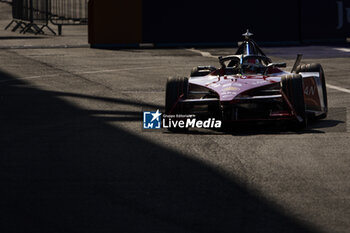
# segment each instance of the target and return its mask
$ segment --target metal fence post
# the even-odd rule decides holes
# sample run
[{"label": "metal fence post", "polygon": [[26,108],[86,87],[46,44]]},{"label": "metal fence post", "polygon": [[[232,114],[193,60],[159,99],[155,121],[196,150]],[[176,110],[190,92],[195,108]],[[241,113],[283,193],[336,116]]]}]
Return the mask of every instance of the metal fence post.
[{"label": "metal fence post", "polygon": [[30,11],[29,9],[30,15],[29,14],[30,19],[30,22],[32,25],[33,21],[33,10],[34,12],[33,4],[33,0],[30,0],[30,4],[29,7]]}]

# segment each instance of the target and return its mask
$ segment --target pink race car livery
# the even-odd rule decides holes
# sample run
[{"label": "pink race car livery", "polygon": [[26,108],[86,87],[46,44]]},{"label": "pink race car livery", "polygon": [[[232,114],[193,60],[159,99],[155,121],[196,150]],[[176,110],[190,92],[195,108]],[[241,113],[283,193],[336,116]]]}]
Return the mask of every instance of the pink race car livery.
[{"label": "pink race car livery", "polygon": [[251,39],[252,35],[248,30],[244,35],[244,40],[234,55],[219,57],[220,68],[209,66],[200,66],[193,68],[189,78],[185,77],[172,77],[167,80],[166,89],[166,114],[195,114],[203,118],[214,117],[225,122],[281,120],[289,121],[302,128],[307,126],[308,118],[321,119],[327,116],[328,109],[325,76],[321,64],[312,64],[300,65],[302,54],[298,55],[292,70],[288,72],[281,69],[286,67],[286,63],[275,63],[265,55],[256,43]]}]

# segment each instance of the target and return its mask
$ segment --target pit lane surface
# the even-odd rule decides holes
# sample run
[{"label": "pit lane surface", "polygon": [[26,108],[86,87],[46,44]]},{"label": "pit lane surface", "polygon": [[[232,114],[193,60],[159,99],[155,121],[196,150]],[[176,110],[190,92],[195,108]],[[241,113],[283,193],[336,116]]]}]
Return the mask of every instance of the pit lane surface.
[{"label": "pit lane surface", "polygon": [[[100,50],[86,48],[53,49],[0,49],[0,116],[1,232],[350,232],[350,172],[348,118],[350,94],[328,87],[330,113],[327,119],[311,124],[305,131],[297,132],[265,128],[243,129],[224,132],[192,130],[187,134],[175,134],[160,130],[149,132],[141,131],[142,109],[163,109],[166,77],[175,75],[188,76],[192,67],[199,65],[218,65],[216,59],[188,49]],[[349,71],[350,53],[330,47],[289,47],[285,48],[266,48],[264,52],[277,62],[286,60],[290,69],[296,53],[304,53],[304,62],[319,62],[324,66],[327,82],[334,86],[350,90]],[[232,54],[235,49],[202,49],[208,55],[215,56]]]}]

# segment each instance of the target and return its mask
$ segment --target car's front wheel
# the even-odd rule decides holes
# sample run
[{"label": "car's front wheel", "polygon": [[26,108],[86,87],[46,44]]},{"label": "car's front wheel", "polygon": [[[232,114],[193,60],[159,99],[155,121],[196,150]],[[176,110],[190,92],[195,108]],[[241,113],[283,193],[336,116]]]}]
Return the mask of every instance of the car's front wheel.
[{"label": "car's front wheel", "polygon": [[303,83],[302,76],[299,74],[292,74],[288,75],[282,76],[281,80],[282,90],[293,107],[298,118],[296,122],[297,127],[301,128],[305,128],[307,125],[307,116],[305,108],[305,104],[303,87]]},{"label": "car's front wheel", "polygon": [[[184,77],[171,77],[167,79],[166,90],[166,101],[165,106],[166,114],[178,114],[185,113],[183,105],[179,104],[180,99],[186,99],[188,95],[188,88],[189,84],[188,82],[188,78]],[[171,127],[167,130],[174,132],[185,132],[188,130],[187,128]],[[181,118],[177,118],[178,121]]]},{"label": "car's front wheel", "polygon": [[178,103],[180,99],[186,99],[188,94],[188,78],[184,77],[171,77],[167,79],[166,88],[166,96],[165,109],[167,114],[180,113],[181,113],[181,107],[179,107]]}]

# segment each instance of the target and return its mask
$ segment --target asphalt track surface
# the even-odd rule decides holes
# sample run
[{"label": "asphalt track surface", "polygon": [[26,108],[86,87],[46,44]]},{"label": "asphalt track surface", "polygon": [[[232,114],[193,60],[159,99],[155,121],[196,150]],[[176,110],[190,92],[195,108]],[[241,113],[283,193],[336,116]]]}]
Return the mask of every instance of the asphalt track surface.
[{"label": "asphalt track surface", "polygon": [[222,132],[206,130],[192,130],[185,134],[170,133],[163,130],[147,132],[141,129],[142,109],[164,109],[165,85],[168,76],[188,76],[192,67],[199,65],[218,65],[216,56],[232,54],[235,48],[193,50],[181,49],[101,50],[86,48],[52,48],[0,49],[0,232],[176,232],[235,232],[239,233],[268,232],[350,232],[350,143],[349,126],[350,86],[350,52],[332,47],[310,46],[303,47],[266,48],[265,52],[277,62],[287,61],[289,70],[297,53],[304,53],[304,63],[320,62],[324,67],[328,84],[333,85],[328,90],[330,112],[327,119],[312,123],[307,129],[298,132],[273,126],[235,129],[229,132]]}]

